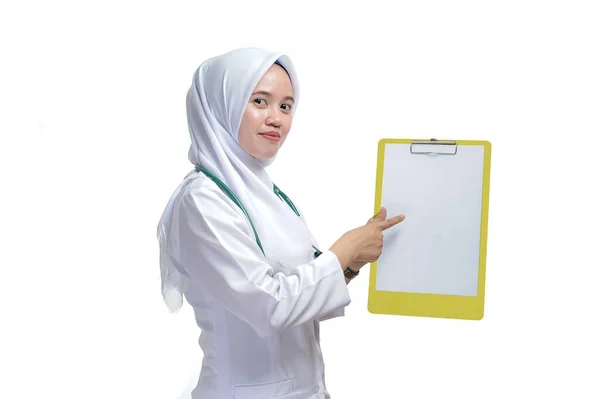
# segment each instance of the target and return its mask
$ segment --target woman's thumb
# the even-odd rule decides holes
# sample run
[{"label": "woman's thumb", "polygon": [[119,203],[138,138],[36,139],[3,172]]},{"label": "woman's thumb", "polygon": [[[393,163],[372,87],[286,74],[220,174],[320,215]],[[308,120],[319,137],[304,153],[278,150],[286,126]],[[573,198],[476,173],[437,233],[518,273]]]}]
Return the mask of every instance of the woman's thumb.
[{"label": "woman's thumb", "polygon": [[382,207],[380,210],[369,222],[377,222],[385,220],[387,212],[385,207]]}]

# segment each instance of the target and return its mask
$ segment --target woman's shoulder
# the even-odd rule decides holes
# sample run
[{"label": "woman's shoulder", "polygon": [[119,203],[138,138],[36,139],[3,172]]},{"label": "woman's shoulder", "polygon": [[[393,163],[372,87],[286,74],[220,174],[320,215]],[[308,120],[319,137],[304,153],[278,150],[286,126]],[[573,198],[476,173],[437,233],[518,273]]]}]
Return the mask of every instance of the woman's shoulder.
[{"label": "woman's shoulder", "polygon": [[236,205],[217,184],[204,174],[200,173],[190,181],[190,182],[182,191],[180,199],[180,206],[185,207],[192,207],[196,208],[202,213],[206,213],[206,211],[221,211],[229,213],[233,210],[238,215],[243,217],[243,213],[240,213]]},{"label": "woman's shoulder", "polygon": [[186,188],[186,194],[191,192],[195,194],[203,195],[204,194],[209,195],[217,193],[221,190],[209,177],[202,173],[198,173],[192,180]]}]

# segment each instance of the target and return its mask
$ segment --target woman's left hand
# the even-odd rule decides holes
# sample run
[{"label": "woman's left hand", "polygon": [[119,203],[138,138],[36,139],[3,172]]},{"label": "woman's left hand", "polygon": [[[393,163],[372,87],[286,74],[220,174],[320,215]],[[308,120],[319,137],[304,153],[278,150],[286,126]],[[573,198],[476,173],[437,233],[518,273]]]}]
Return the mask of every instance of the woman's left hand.
[{"label": "woman's left hand", "polygon": [[[387,211],[385,207],[382,207],[378,213],[367,221],[366,225],[370,224],[371,223],[383,220],[387,219],[386,218]],[[369,262],[357,261],[353,261],[347,266],[351,268],[351,270],[356,271],[360,270],[360,269]]]}]

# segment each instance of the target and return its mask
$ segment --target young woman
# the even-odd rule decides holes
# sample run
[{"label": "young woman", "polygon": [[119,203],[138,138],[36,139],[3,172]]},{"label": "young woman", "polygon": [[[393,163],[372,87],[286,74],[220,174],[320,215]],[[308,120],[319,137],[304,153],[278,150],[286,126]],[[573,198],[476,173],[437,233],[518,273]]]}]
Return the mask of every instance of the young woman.
[{"label": "young woman", "polygon": [[287,56],[249,47],[206,60],[195,73],[187,98],[187,113],[191,142],[188,157],[195,167],[174,192],[159,223],[158,234],[161,250],[162,289],[165,300],[173,312],[181,307],[183,294],[194,310],[197,324],[202,331],[199,342],[204,355],[199,381],[192,395],[194,399],[307,398],[328,398],[324,377],[324,368],[319,341],[319,321],[341,315],[350,301],[347,285],[363,265],[376,260],[381,254],[383,242],[382,231],[402,221],[403,215],[386,219],[385,208],[364,226],[347,232],[327,250],[321,250],[307,226],[300,209],[270,179],[264,167],[272,163],[290,131],[299,96],[298,80],[293,65]]}]

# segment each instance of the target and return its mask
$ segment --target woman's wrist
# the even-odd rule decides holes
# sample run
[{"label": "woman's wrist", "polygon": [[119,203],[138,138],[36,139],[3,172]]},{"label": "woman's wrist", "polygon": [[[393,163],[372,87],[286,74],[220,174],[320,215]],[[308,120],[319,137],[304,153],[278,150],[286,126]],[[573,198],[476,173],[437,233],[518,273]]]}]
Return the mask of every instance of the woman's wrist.
[{"label": "woman's wrist", "polygon": [[332,246],[329,250],[335,254],[342,268],[342,269],[346,269],[346,267],[353,263],[353,254],[346,250],[342,249],[335,248],[335,246]]},{"label": "woman's wrist", "polygon": [[359,272],[358,270],[354,270],[349,266],[344,269],[344,275],[347,281],[349,281],[358,276]]},{"label": "woman's wrist", "polygon": [[357,261],[353,261],[349,263],[347,267],[351,268],[352,270],[356,272],[360,270],[363,266],[364,266],[369,262]]}]

